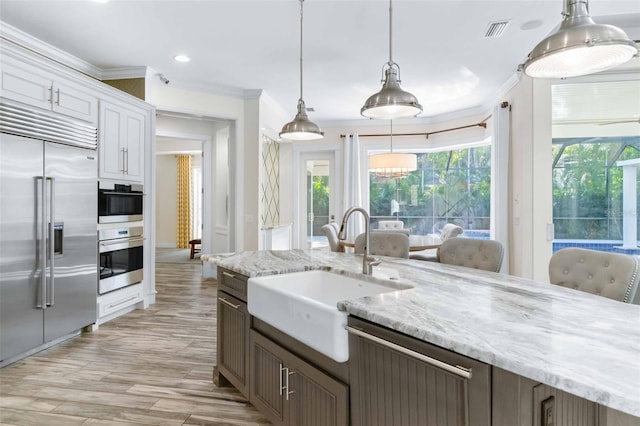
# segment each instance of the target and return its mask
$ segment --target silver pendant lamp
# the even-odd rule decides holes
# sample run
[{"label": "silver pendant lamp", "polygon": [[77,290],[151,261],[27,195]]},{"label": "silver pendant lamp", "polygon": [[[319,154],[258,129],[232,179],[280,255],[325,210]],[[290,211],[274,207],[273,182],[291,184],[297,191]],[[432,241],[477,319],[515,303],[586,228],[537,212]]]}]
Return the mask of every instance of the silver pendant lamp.
[{"label": "silver pendant lamp", "polygon": [[368,118],[377,119],[392,119],[416,116],[421,113],[423,109],[414,95],[401,89],[400,84],[400,68],[392,59],[392,0],[389,0],[389,60],[383,67],[384,73],[383,86],[381,90],[368,98],[361,110],[361,115]]},{"label": "silver pendant lamp", "polygon": [[303,42],[303,4],[304,0],[300,0],[300,89],[300,97],[297,106],[297,113],[293,121],[286,123],[279,134],[280,137],[291,140],[314,140],[323,138],[324,134],[321,130],[318,125],[309,120],[306,110],[305,103],[303,99]]},{"label": "silver pendant lamp", "polygon": [[408,176],[410,172],[417,170],[417,155],[410,153],[393,153],[393,124],[390,120],[390,153],[375,154],[368,157],[369,168],[369,172],[379,177],[392,178],[402,178]]},{"label": "silver pendant lamp", "polygon": [[584,75],[599,72],[622,64],[630,60],[633,56],[638,54],[638,49],[634,41],[630,40],[624,31],[612,25],[597,24],[589,17],[588,0],[564,0],[563,20],[558,30],[543,40],[532,50],[527,59],[520,67],[528,76],[536,78],[563,78]]}]

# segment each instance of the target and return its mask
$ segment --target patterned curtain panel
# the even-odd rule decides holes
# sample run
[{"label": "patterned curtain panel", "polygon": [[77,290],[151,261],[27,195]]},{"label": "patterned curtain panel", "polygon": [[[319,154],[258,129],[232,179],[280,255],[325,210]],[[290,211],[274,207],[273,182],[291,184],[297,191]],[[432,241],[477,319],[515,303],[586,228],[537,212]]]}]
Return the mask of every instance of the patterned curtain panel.
[{"label": "patterned curtain panel", "polygon": [[178,248],[189,248],[188,242],[191,238],[191,156],[187,155],[177,155],[177,223],[176,242]]}]

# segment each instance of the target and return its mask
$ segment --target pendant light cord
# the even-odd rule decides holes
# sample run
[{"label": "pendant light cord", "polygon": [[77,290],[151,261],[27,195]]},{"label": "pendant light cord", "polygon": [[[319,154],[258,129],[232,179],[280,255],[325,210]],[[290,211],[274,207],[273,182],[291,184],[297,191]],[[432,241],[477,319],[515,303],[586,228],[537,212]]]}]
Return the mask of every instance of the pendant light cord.
[{"label": "pendant light cord", "polygon": [[389,61],[388,63],[390,67],[393,64],[392,55],[392,0],[390,0],[389,3]]},{"label": "pendant light cord", "polygon": [[300,0],[300,62],[299,60],[300,66],[300,100],[304,99],[303,98],[303,70],[302,72],[303,66],[303,4],[304,0]]},{"label": "pendant light cord", "polygon": [[393,120],[390,120],[390,153],[393,153]]}]

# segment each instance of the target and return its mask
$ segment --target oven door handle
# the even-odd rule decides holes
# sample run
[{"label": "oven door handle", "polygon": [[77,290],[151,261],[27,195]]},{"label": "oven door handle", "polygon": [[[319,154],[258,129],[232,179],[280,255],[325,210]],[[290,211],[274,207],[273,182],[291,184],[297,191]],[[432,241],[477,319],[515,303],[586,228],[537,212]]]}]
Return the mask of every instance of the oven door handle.
[{"label": "oven door handle", "polygon": [[144,237],[140,236],[140,237],[127,238],[114,240],[104,241],[100,241],[100,253],[124,249],[138,247],[143,246],[144,241]]},{"label": "oven door handle", "polygon": [[129,196],[143,196],[144,194],[145,193],[139,192],[124,192],[108,191],[104,191],[100,193],[106,195]]}]

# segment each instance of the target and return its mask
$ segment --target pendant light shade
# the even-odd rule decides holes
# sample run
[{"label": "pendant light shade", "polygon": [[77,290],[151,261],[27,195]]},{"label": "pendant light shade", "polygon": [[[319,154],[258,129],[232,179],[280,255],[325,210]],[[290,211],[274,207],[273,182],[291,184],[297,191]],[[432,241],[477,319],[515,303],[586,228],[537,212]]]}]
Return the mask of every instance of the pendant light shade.
[{"label": "pendant light shade", "polygon": [[306,110],[305,103],[303,99],[303,52],[302,48],[303,20],[303,4],[304,0],[300,0],[300,90],[300,97],[297,106],[297,113],[293,121],[286,123],[279,134],[280,137],[291,140],[314,140],[323,138],[324,134],[321,130],[318,125],[309,120]]},{"label": "pendant light shade", "polygon": [[535,78],[561,78],[572,77],[599,72],[625,63],[638,53],[638,49],[634,41],[630,40],[624,31],[612,25],[597,24],[590,18],[588,10],[588,0],[565,0],[563,21],[557,31],[540,42],[530,53],[527,60],[521,67],[528,76]]},{"label": "pendant light shade", "polygon": [[369,172],[379,177],[394,178],[400,178],[408,176],[410,172],[417,170],[417,155],[409,153],[393,153],[393,129],[392,122],[390,122],[391,131],[390,132],[390,153],[375,154],[368,157],[368,166]]},{"label": "pendant light shade", "polygon": [[423,109],[414,95],[401,89],[400,86],[399,66],[392,59],[392,0],[389,0],[389,60],[385,65],[383,86],[381,90],[368,98],[361,110],[361,115],[368,118],[379,119],[393,119],[407,117],[414,117],[421,113]]}]

